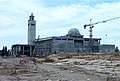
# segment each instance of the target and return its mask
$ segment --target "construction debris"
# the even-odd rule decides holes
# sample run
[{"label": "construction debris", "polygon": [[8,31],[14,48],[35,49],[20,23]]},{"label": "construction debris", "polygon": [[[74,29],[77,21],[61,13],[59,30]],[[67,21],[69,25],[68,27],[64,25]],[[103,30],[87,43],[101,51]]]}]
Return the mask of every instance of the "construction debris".
[{"label": "construction debris", "polygon": [[29,57],[11,58],[0,58],[0,81],[120,81],[120,54],[118,53],[62,53],[58,54],[55,54],[42,57]]}]

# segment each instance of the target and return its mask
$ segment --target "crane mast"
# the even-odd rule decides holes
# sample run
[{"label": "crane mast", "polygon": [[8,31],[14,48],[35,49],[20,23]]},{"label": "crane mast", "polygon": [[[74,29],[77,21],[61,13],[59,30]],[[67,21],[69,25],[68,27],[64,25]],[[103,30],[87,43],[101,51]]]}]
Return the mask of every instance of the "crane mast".
[{"label": "crane mast", "polygon": [[93,37],[92,32],[92,28],[95,26],[92,26],[91,22],[92,24],[92,19],[90,19],[90,24],[91,24],[90,27],[90,31],[89,29],[90,35],[89,34],[90,39],[92,39],[92,35]]},{"label": "crane mast", "polygon": [[97,23],[92,23],[92,19],[90,19],[90,24],[85,24],[84,27],[85,30],[88,25],[90,29],[89,30],[90,36],[89,34],[90,40],[89,41],[89,45],[91,49],[92,52],[93,42],[93,38],[92,40],[93,34],[92,35],[93,31],[92,28],[94,28],[94,25],[101,23],[105,23],[105,22],[117,19],[119,19],[120,17],[115,17],[113,18],[102,21],[96,22]]}]

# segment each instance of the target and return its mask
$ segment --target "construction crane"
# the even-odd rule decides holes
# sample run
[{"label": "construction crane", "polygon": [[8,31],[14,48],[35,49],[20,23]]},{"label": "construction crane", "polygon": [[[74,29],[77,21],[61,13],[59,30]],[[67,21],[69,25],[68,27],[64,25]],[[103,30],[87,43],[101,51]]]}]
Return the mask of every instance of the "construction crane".
[{"label": "construction crane", "polygon": [[88,25],[90,29],[89,31],[90,35],[89,34],[90,40],[90,44],[89,42],[91,49],[93,45],[93,40],[92,39],[93,35],[92,32],[93,32],[92,28],[94,28],[94,25],[101,23],[105,23],[105,22],[117,19],[119,19],[120,17],[116,17],[102,21],[94,23],[92,23],[92,19],[90,19],[90,24],[85,24],[84,27],[85,30]]}]

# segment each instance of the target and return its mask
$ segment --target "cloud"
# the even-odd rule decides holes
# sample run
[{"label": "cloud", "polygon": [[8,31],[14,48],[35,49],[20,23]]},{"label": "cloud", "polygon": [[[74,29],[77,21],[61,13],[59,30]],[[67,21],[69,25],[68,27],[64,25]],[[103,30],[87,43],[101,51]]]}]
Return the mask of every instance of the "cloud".
[{"label": "cloud", "polygon": [[79,9],[80,7],[81,6],[71,5],[69,6],[64,6],[58,7],[52,10],[52,13],[50,15],[54,22],[55,21],[66,20],[70,20],[73,16],[74,18],[78,12],[79,13],[78,7]]},{"label": "cloud", "polygon": [[[78,28],[80,31],[82,35],[83,33],[85,37],[89,37],[89,29],[88,27],[85,31],[83,28],[84,23],[85,24],[89,24],[89,21],[92,17],[92,21],[93,23],[96,22],[101,21],[115,17],[120,16],[120,11],[119,6],[120,8],[120,2],[108,2],[95,0],[91,2],[89,1],[91,0],[77,0],[73,1],[71,0],[64,2],[63,0],[63,4],[59,3],[59,1],[54,2],[42,0],[12,0],[10,1],[4,1],[0,2],[0,24],[1,22],[0,29],[1,27],[0,34],[0,38],[10,37],[14,37],[19,36],[19,38],[18,39],[14,39],[15,42],[15,40],[17,41],[22,39],[22,41],[16,43],[21,43],[25,38],[25,36],[27,40],[27,21],[29,17],[28,16],[33,12],[34,14],[37,26],[37,35],[39,35],[42,37],[47,37],[57,35],[65,35],[70,28]],[[119,19],[116,20],[111,21],[101,24],[103,23],[96,25],[93,29],[94,38],[95,37],[99,37],[103,38],[102,43],[106,42],[115,43],[117,40],[118,42],[116,43],[118,46],[119,41],[116,37],[119,36],[119,29],[120,31],[119,24]],[[8,40],[2,40],[5,41],[12,42],[13,45],[13,41],[12,38]],[[108,37],[104,36],[108,33]],[[109,39],[110,39],[114,40],[110,42]],[[5,44],[1,44],[2,47]],[[91,3],[93,2],[94,4]]]},{"label": "cloud", "polygon": [[7,26],[11,24],[12,22],[13,24],[13,20],[10,18],[6,16],[0,15],[0,20],[1,26]]},{"label": "cloud", "polygon": [[10,29],[5,29],[7,30],[3,29],[5,30],[0,30],[0,38],[8,37],[12,36],[16,36],[25,35],[25,33],[26,31],[22,29],[18,28],[12,28]]}]

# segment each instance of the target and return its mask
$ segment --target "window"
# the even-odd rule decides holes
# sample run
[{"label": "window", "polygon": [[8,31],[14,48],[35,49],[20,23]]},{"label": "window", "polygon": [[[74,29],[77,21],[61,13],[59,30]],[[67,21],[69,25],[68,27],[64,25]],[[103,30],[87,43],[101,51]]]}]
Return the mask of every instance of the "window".
[{"label": "window", "polygon": [[31,24],[31,26],[35,26],[35,24]]}]

